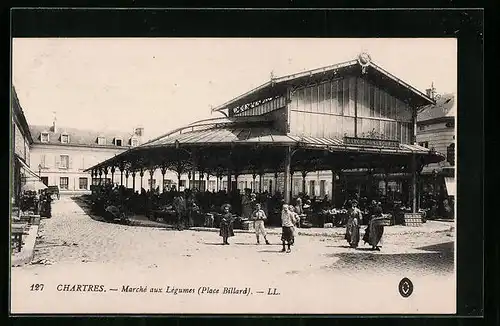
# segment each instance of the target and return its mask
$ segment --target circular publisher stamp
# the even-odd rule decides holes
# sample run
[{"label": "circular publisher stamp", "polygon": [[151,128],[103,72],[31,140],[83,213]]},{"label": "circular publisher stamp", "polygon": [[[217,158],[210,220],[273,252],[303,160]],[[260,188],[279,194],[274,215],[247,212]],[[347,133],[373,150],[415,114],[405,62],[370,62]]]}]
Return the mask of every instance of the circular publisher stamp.
[{"label": "circular publisher stamp", "polygon": [[406,298],[410,296],[413,292],[413,284],[410,279],[405,277],[400,282],[398,288],[400,293],[402,297]]}]

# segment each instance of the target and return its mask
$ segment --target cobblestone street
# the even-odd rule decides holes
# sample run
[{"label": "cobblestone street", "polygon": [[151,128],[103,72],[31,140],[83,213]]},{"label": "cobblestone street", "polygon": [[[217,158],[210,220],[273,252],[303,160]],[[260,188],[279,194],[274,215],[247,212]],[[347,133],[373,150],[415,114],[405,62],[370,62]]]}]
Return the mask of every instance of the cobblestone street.
[{"label": "cobblestone street", "polygon": [[[70,197],[62,197],[53,204],[53,217],[42,221],[32,265],[12,268],[12,296],[22,296],[29,284],[38,282],[53,283],[53,287],[60,283],[104,284],[108,287],[120,288],[122,284],[171,285],[205,284],[223,286],[230,284],[258,289],[279,288],[285,300],[277,300],[272,304],[265,304],[269,299],[246,303],[243,311],[270,312],[378,312],[385,309],[392,312],[414,310],[416,305],[425,312],[437,310],[448,312],[455,308],[454,235],[452,231],[443,232],[417,233],[386,234],[381,252],[368,251],[369,245],[361,245],[358,250],[350,249],[341,237],[298,236],[290,254],[280,253],[279,235],[268,235],[272,245],[255,245],[255,235],[240,232],[230,239],[231,246],[222,246],[220,238],[216,232],[179,231],[157,228],[119,225],[92,220]],[[237,313],[243,307],[230,305],[230,297],[209,301],[199,298],[195,305],[185,306],[183,301],[171,302],[168,308],[159,301],[148,302],[147,308],[132,305],[129,312],[170,312],[190,310],[194,312],[226,310]],[[402,277],[409,277],[415,284],[415,293],[412,300],[404,302],[396,289]],[[358,301],[364,296],[363,291],[369,292],[365,305],[352,306],[349,297],[354,296]],[[82,302],[82,306],[72,305],[72,313],[85,308]],[[391,309],[386,308],[388,300],[397,300]],[[114,307],[121,311],[131,303],[127,301],[124,306]],[[96,312],[109,312],[101,305]],[[430,299],[439,293],[437,304]],[[48,309],[61,309],[46,304]],[[303,304],[318,301],[310,306]],[[94,300],[104,300],[102,295]]]}]

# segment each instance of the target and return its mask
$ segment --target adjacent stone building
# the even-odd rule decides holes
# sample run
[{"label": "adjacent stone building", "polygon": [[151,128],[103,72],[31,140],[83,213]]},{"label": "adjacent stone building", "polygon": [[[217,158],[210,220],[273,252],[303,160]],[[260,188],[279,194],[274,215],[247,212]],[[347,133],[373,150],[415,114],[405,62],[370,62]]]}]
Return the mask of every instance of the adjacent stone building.
[{"label": "adjacent stone building", "polygon": [[436,105],[431,105],[419,114],[417,118],[417,141],[420,146],[430,148],[442,153],[446,153],[447,159],[441,162],[427,165],[423,168],[422,173],[423,191],[429,191],[433,192],[437,195],[448,196],[455,196],[456,189],[455,180],[455,155],[456,131],[455,120],[457,111],[456,106],[456,98],[454,94],[444,94],[435,96]]},{"label": "adjacent stone building", "polygon": [[93,182],[89,173],[82,171],[89,167],[114,156],[130,148],[142,143],[144,128],[137,128],[131,132],[109,131],[103,132],[58,126],[55,119],[52,126],[31,125],[30,129],[33,136],[33,144],[31,150],[30,167],[39,173],[43,182],[47,185],[55,185],[59,187],[61,193],[85,193],[90,191],[90,186]]},{"label": "adjacent stone building", "polygon": [[12,154],[10,167],[12,165],[11,182],[12,187],[11,198],[16,206],[18,202],[22,186],[27,182],[31,180],[38,180],[36,173],[29,168],[30,162],[30,147],[33,142],[33,139],[15,89],[16,88],[12,87],[11,102],[11,150]]}]

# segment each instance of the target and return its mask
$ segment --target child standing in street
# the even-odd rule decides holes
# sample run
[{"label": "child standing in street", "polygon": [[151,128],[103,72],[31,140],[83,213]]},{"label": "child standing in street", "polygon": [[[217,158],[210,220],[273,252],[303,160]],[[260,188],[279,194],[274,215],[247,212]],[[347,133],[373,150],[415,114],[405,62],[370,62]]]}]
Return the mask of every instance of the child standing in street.
[{"label": "child standing in street", "polygon": [[256,235],[257,243],[258,244],[260,244],[260,240],[259,235],[262,234],[265,240],[265,242],[268,246],[270,244],[268,240],[267,239],[264,222],[267,218],[265,213],[262,209],[260,203],[256,203],[255,208],[255,209],[252,214],[252,218],[254,221],[254,227]]},{"label": "child standing in street", "polygon": [[235,219],[230,211],[230,205],[225,203],[222,207],[223,212],[221,217],[220,226],[220,231],[219,235],[223,238],[223,245],[229,245],[228,240],[228,238],[234,236],[233,225],[233,223]]},{"label": "child standing in street", "polygon": [[[283,249],[280,251],[290,253],[291,251],[291,246],[294,241],[294,225],[298,222],[295,213],[289,208],[287,204],[284,203],[281,216],[282,224],[282,237],[281,237]],[[285,244],[288,248],[286,249]]]}]

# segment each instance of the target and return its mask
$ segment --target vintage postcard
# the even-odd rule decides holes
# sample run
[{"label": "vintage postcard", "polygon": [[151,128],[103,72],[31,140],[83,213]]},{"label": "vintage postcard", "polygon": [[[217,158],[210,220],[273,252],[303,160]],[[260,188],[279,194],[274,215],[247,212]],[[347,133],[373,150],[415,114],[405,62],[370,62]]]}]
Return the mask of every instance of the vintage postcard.
[{"label": "vintage postcard", "polygon": [[452,314],[456,312],[455,219],[456,193],[457,39],[211,38],[13,38],[12,43],[12,153],[10,311],[14,314],[110,314],[228,314]]}]

